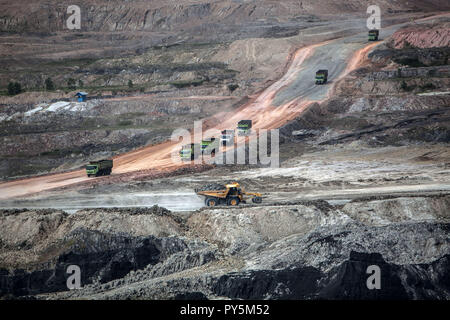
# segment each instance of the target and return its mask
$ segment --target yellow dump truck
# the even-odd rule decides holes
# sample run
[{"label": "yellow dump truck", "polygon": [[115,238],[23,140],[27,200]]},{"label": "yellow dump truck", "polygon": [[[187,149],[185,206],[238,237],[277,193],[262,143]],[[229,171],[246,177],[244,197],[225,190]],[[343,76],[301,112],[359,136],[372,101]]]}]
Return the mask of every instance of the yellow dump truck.
[{"label": "yellow dump truck", "polygon": [[196,194],[205,197],[205,204],[208,206],[226,205],[231,206],[237,206],[240,202],[245,203],[247,197],[252,197],[252,203],[262,203],[262,195],[259,193],[255,193],[247,192],[241,187],[239,183],[235,182],[230,184],[225,185],[223,189],[215,190],[205,190],[195,189]]}]

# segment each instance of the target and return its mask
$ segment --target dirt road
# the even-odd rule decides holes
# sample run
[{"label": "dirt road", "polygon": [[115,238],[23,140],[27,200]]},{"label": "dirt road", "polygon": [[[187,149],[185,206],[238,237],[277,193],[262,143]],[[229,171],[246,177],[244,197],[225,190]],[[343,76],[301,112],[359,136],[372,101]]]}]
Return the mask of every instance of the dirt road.
[{"label": "dirt road", "polygon": [[[291,64],[284,76],[257,95],[249,102],[231,114],[224,113],[216,115],[208,122],[219,123],[215,128],[221,130],[235,128],[238,121],[242,119],[253,119],[254,129],[267,129],[278,128],[298,116],[313,102],[318,102],[327,99],[337,81],[362,64],[367,54],[377,43],[368,44],[366,31],[352,36],[316,44],[298,49],[294,55]],[[114,173],[118,174],[156,168],[169,171],[184,165],[172,162],[171,155],[174,150],[180,148],[180,143],[169,141],[164,143],[139,149],[114,158]],[[4,199],[22,196],[88,181],[83,169],[71,172],[13,181],[0,184],[0,199]],[[314,77],[316,70],[325,68],[329,70],[330,84],[318,86],[314,85]],[[381,38],[385,38],[401,26],[397,25],[382,29]]]},{"label": "dirt road", "polygon": [[[191,190],[181,190],[177,191],[153,192],[116,193],[95,194],[80,194],[75,192],[36,199],[22,200],[18,203],[13,200],[8,200],[4,202],[4,208],[11,208],[22,207],[30,209],[39,209],[50,208],[63,210],[69,213],[73,213],[79,210],[89,208],[151,207],[157,205],[173,211],[192,211],[197,210],[205,206],[203,198],[198,196]],[[363,197],[372,196],[400,195],[407,196],[413,194],[416,196],[437,194],[450,191],[450,184],[440,183],[432,183],[427,184],[369,187],[362,188],[332,189],[300,192],[296,191],[290,192],[264,192],[265,199],[262,205],[272,205],[287,202],[310,200],[323,200],[327,201],[331,204],[344,204],[354,199]]]}]

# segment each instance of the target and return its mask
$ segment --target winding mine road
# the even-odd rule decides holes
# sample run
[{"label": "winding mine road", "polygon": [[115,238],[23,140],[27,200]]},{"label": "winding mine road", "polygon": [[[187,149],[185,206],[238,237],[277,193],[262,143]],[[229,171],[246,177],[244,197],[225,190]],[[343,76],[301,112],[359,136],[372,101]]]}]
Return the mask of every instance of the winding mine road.
[{"label": "winding mine road", "polygon": [[[254,129],[269,129],[278,128],[290,121],[306,110],[311,103],[324,101],[330,97],[337,82],[349,73],[362,65],[371,49],[379,43],[367,43],[367,31],[362,27],[363,32],[350,36],[299,48],[292,57],[290,65],[286,72],[282,77],[260,93],[253,97],[251,101],[229,114],[225,113],[219,114],[210,119],[219,124],[216,129],[221,130],[235,128],[238,121],[242,119],[252,119]],[[146,147],[114,157],[114,174],[130,173],[142,170],[155,169],[169,171],[180,168],[183,164],[172,162],[171,153],[180,148],[180,143],[170,141],[160,144]],[[21,197],[39,192],[83,183],[93,179],[86,177],[84,169],[70,172],[36,177],[7,182],[0,184],[0,200],[17,197]],[[319,69],[329,69],[329,84],[319,86],[314,84],[315,72]],[[380,33],[381,40],[386,38],[404,24],[399,24],[382,29]],[[100,177],[95,179],[103,179],[107,177]]]}]

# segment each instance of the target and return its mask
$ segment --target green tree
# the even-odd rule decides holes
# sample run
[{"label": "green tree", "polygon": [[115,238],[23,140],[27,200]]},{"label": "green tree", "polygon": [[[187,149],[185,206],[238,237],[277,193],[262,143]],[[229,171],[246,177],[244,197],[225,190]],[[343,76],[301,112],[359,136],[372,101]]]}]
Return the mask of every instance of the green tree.
[{"label": "green tree", "polygon": [[128,83],[128,87],[131,88],[133,87],[133,83],[132,80],[129,80]]},{"label": "green tree", "polygon": [[83,87],[84,86],[84,82],[80,79],[78,81],[78,85],[79,87]]},{"label": "green tree", "polygon": [[15,94],[14,89],[14,84],[13,82],[9,82],[8,85],[7,89],[8,93],[8,95],[13,95]]},{"label": "green tree", "polygon": [[8,87],[8,95],[14,95],[18,94],[22,92],[22,88],[20,83],[16,82],[9,82]]},{"label": "green tree", "polygon": [[51,91],[55,89],[54,83],[53,82],[51,78],[50,77],[45,80],[45,86],[47,91]]},{"label": "green tree", "polygon": [[18,94],[22,92],[23,91],[20,83],[16,82],[15,85],[15,92]]},{"label": "green tree", "polygon": [[235,84],[230,84],[229,83],[228,88],[231,92],[235,91],[238,87],[239,89],[239,85]]},{"label": "green tree", "polygon": [[76,83],[75,79],[71,78],[70,77],[67,81],[67,85],[69,89],[76,89]]}]

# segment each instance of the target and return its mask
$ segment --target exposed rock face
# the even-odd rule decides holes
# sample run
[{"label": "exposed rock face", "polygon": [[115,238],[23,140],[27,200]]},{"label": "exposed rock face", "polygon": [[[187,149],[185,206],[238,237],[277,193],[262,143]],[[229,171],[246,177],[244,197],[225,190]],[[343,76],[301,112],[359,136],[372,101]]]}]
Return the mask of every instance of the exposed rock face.
[{"label": "exposed rock face", "polygon": [[[225,208],[204,209],[183,218],[157,206],[149,210],[137,209],[99,209],[67,215],[56,211],[2,211],[1,256],[0,288],[2,294],[16,296],[31,295],[38,298],[153,299],[192,298],[197,299],[224,297],[234,299],[448,299],[450,295],[450,245],[448,215],[448,197],[442,196],[433,198],[414,198],[368,199],[351,202],[340,209],[320,201],[313,201],[281,206],[253,206],[229,210]],[[68,265],[79,265],[82,271],[82,289],[67,291],[66,282]],[[371,290],[367,288],[367,267],[377,265],[381,273],[381,289]],[[412,220],[408,212],[418,212],[422,208],[430,208],[429,215],[419,215]],[[30,231],[16,241],[13,236],[22,227]],[[403,218],[385,219],[391,211],[399,212]],[[372,218],[368,219],[362,211],[372,211]],[[383,216],[386,222],[377,223]]]},{"label": "exposed rock face", "polygon": [[[128,298],[147,299],[164,299],[188,296],[191,292],[199,292],[208,298],[223,297],[234,299],[448,299],[450,295],[450,285],[448,271],[450,261],[448,232],[449,224],[422,223],[418,224],[407,224],[385,227],[369,227],[352,223],[344,226],[319,228],[306,237],[298,236],[288,237],[252,254],[230,258],[167,277],[151,278],[147,277],[142,283],[134,283],[129,285],[115,286],[113,291],[108,292],[102,287],[90,286],[79,292],[72,292],[57,296],[67,298],[87,297],[95,299],[124,299]],[[371,274],[367,272],[368,267],[375,265],[380,268],[381,289],[377,290],[367,288],[367,280]],[[439,253],[432,253],[423,246],[426,241],[428,248],[438,248]],[[431,245],[429,239],[435,239],[435,243]]]},{"label": "exposed rock face", "polygon": [[[214,250],[197,250],[194,254],[185,242],[176,238],[168,238],[142,237],[138,238],[120,237],[80,229],[70,235],[60,246],[66,246],[73,242],[77,244],[58,256],[54,265],[41,264],[37,270],[32,271],[17,269],[10,271],[4,268],[0,269],[0,296],[7,295],[18,296],[52,292],[64,291],[68,289],[66,282],[68,276],[66,272],[71,265],[79,266],[81,271],[81,283],[88,285],[93,283],[105,289],[123,284],[131,283],[139,279],[158,277],[201,265],[215,259]],[[133,276],[132,281],[126,279],[128,274]],[[112,284],[101,285],[108,282]]]},{"label": "exposed rock face", "polygon": [[[181,270],[186,267],[192,267],[199,263],[203,264],[214,258],[214,252],[201,250],[201,245],[193,243],[196,253],[189,255],[191,245],[180,238],[163,236],[171,232],[164,231],[164,219],[170,224],[175,222],[168,211],[163,208],[155,207],[150,210],[137,210],[127,213],[127,210],[105,210],[105,216],[87,224],[83,220],[92,216],[92,210],[77,217],[53,211],[30,212],[28,211],[18,212],[5,211],[1,214],[6,216],[0,225],[11,228],[23,237],[18,239],[4,229],[2,231],[2,268],[0,274],[0,294],[26,295],[66,290],[67,268],[71,265],[78,265],[82,271],[81,283],[104,283],[123,278],[131,271],[139,270],[156,266],[152,271],[152,275],[162,275]],[[20,248],[27,257],[14,254],[14,248]],[[178,258],[180,252],[184,252],[185,260]],[[167,259],[169,264],[164,268],[160,267]],[[31,252],[38,253],[33,260]],[[176,234],[177,224],[171,233]],[[132,228],[127,230],[126,225]],[[15,265],[15,269],[10,268]]]},{"label": "exposed rock face", "polygon": [[[380,300],[427,299],[447,299],[449,295],[447,289],[442,290],[442,286],[447,288],[450,284],[448,275],[445,269],[450,266],[450,256],[448,255],[428,265],[424,264],[414,265],[399,265],[386,263],[381,255],[376,253],[361,253],[352,251],[348,260],[324,274],[314,267],[295,267],[279,270],[262,270],[254,271],[244,274],[231,274],[220,277],[215,284],[212,290],[219,296],[225,296],[235,299],[348,299]],[[366,281],[368,276],[366,271],[368,267],[374,265],[380,266],[381,282],[380,289],[368,289]],[[418,275],[430,274],[430,270],[439,270],[437,278],[425,276],[418,281]]]},{"label": "exposed rock face", "polygon": [[448,47],[450,44],[450,22],[445,23],[409,26],[395,32],[391,38],[390,43],[393,47],[398,49],[406,47],[426,48],[439,47]]},{"label": "exposed rock face", "polygon": [[[136,0],[127,2],[98,0],[94,2],[85,0],[77,3],[81,8],[84,22],[83,31],[154,31],[171,30],[197,26],[200,32],[212,29],[206,26],[247,22],[252,22],[269,17],[276,17],[282,20],[286,20],[306,14],[365,13],[368,4],[354,0],[342,2],[327,0],[316,1],[312,0],[275,2],[271,1],[240,1],[230,0],[217,2],[209,0],[201,1],[191,1],[185,0],[174,3],[163,1],[148,1]],[[0,21],[0,30],[5,31],[29,31],[52,32],[65,28],[65,23],[68,18],[67,7],[73,3],[69,1],[59,1],[57,7],[40,0],[26,2],[26,7],[22,4],[12,4],[7,1],[0,3],[4,16]],[[424,10],[428,11],[449,8],[440,2],[434,1],[400,1],[396,3],[384,0],[377,3],[385,12],[398,12],[410,10]]]},{"label": "exposed rock face", "polygon": [[372,73],[368,75],[368,81],[383,80],[397,78],[404,78],[427,77],[434,77],[432,76],[447,78],[450,76],[450,66],[445,66],[437,68],[435,67],[411,68],[399,68],[398,70],[386,71],[381,71]]},{"label": "exposed rock face", "polygon": [[[450,197],[416,197],[414,198],[400,198],[380,200],[373,200],[357,202],[352,202],[345,205],[342,210],[351,217],[370,225],[387,225],[391,223],[419,220],[431,220],[435,219],[439,220],[443,218],[447,215],[447,211],[450,206]],[[378,212],[374,216],[372,212]]]},{"label": "exposed rock face", "polygon": [[141,269],[149,265],[153,265],[165,259],[175,252],[184,250],[186,246],[182,241],[170,238],[162,239],[151,237],[136,238],[113,236],[99,232],[77,229],[57,245],[67,248],[56,259],[56,263],[50,268],[45,268],[29,272],[24,270],[18,269],[10,273],[4,269],[1,276],[1,294],[27,295],[47,292],[67,290],[66,282],[67,276],[66,270],[71,265],[78,265],[82,271],[81,283],[90,283],[94,281],[102,283],[121,278],[133,270]]},{"label": "exposed rock face", "polygon": [[384,60],[390,59],[394,62],[403,65],[415,67],[432,66],[441,66],[448,65],[448,62],[450,54],[450,47],[443,47],[441,48],[433,48],[419,49],[415,48],[397,49],[378,49],[369,54],[369,58],[376,63],[380,63]]}]

